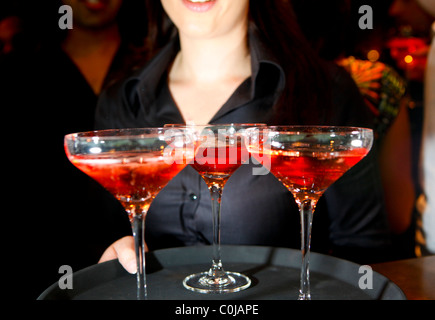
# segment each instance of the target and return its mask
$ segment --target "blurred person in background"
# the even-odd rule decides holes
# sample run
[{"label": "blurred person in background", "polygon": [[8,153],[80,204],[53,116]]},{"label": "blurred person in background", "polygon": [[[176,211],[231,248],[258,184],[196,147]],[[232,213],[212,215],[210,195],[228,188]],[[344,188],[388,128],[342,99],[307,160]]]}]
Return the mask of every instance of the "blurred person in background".
[{"label": "blurred person in background", "polygon": [[[435,80],[433,39],[435,15],[435,0],[393,0],[388,13],[394,18],[398,36],[392,39],[389,44],[392,54],[399,68],[403,70],[409,84],[412,99],[411,103],[414,110],[418,111],[421,148],[421,152],[415,152],[416,156],[421,155],[421,162],[416,171],[420,174],[418,185],[421,190],[417,203],[417,256],[435,252],[435,187],[434,158],[435,160],[434,144],[435,126],[434,121],[435,117],[434,104]],[[429,55],[431,43],[432,47],[431,55]]]},{"label": "blurred person in background", "polygon": [[431,45],[428,51],[427,65],[425,71],[424,94],[424,110],[423,129],[422,152],[422,183],[425,196],[425,203],[422,207],[422,229],[424,237],[422,237],[422,254],[435,254],[435,1],[422,0],[418,0],[419,4],[432,19],[431,32]]},{"label": "blurred person in background", "polygon": [[[20,175],[11,180],[9,191],[12,203],[24,204],[14,208],[14,217],[10,224],[16,224],[18,216],[25,220],[18,220],[21,228],[14,230],[18,245],[27,249],[19,254],[13,248],[10,255],[18,267],[29,268],[29,260],[33,277],[24,279],[28,289],[23,293],[35,299],[46,287],[59,280],[58,268],[63,265],[69,265],[75,271],[96,262],[107,245],[118,237],[117,231],[130,230],[129,220],[117,219],[118,215],[124,216],[124,210],[103,188],[71,165],[65,155],[63,144],[64,134],[94,129],[96,101],[102,89],[109,84],[116,81],[147,61],[149,53],[144,39],[147,31],[143,1],[139,0],[65,0],[61,1],[21,1],[15,11],[22,15],[26,27],[22,30],[29,42],[25,49],[7,56],[0,65],[0,99],[5,119],[15,123],[14,139],[9,139],[3,148],[14,151],[14,161],[11,165]],[[62,5],[70,5],[73,13],[73,29],[60,30],[58,23],[63,14],[58,11]]]},{"label": "blurred person in background", "polygon": [[[387,18],[388,7],[385,2],[350,0],[333,0],[321,3],[314,0],[293,0],[299,23],[313,47],[323,59],[333,61],[349,72],[357,85],[364,99],[367,108],[374,117],[374,124],[376,143],[381,151],[380,162],[380,171],[384,185],[390,192],[385,194],[389,224],[393,233],[394,247],[398,258],[408,258],[414,256],[415,240],[415,223],[414,219],[415,193],[414,181],[417,178],[412,176],[411,137],[411,126],[408,107],[407,84],[394,68],[380,60],[384,57],[383,48],[390,22]],[[367,4],[371,6],[374,14],[374,30],[360,29],[358,22],[362,15],[358,12],[360,7]],[[315,5],[318,10],[311,10]]]}]

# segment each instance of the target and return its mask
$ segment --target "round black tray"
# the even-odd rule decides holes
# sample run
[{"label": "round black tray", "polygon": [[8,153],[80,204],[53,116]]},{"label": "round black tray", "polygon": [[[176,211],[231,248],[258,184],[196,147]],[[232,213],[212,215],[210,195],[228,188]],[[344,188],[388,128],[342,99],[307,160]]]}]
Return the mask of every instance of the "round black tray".
[{"label": "round black tray", "polygon": [[[222,259],[225,270],[240,272],[250,277],[252,281],[251,287],[241,292],[225,294],[204,294],[189,291],[183,287],[182,282],[187,275],[208,270],[211,265],[212,250],[209,246],[164,249],[146,253],[148,299],[165,300],[252,300],[296,300],[298,295],[301,255],[299,250],[253,246],[222,246]],[[402,300],[407,298],[397,285],[381,274],[372,271],[372,282],[366,280],[371,270],[351,262],[333,257],[311,252],[310,263],[311,287],[312,299],[321,300],[351,299],[380,300],[391,299]],[[114,260],[88,267],[72,274],[73,289],[60,289],[58,283],[53,284],[39,296],[38,300],[63,300],[67,299],[82,300],[120,300],[136,298],[136,276],[126,272],[117,260]],[[371,283],[372,287],[364,288]]]}]

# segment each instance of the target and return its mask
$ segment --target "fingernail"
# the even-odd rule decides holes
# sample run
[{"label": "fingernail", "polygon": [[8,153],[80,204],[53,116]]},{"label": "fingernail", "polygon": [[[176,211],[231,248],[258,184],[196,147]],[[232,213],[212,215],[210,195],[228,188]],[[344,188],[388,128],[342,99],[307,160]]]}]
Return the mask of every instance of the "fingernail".
[{"label": "fingernail", "polygon": [[125,269],[131,274],[136,274],[137,270],[137,267],[135,259],[134,260],[130,260],[127,264],[126,262]]}]

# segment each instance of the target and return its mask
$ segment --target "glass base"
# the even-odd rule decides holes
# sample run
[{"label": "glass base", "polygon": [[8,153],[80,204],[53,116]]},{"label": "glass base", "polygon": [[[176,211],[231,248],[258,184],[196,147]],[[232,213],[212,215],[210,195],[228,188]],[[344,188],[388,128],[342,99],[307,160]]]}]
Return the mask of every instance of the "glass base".
[{"label": "glass base", "polygon": [[298,300],[311,300],[311,294],[309,293],[303,293],[300,291],[299,293]]},{"label": "glass base", "polygon": [[199,273],[190,275],[185,278],[183,282],[184,287],[189,290],[202,293],[226,293],[237,292],[243,290],[247,288],[251,285],[251,280],[246,276],[239,273],[233,272],[224,272],[224,274],[218,277],[212,275],[208,272]]}]

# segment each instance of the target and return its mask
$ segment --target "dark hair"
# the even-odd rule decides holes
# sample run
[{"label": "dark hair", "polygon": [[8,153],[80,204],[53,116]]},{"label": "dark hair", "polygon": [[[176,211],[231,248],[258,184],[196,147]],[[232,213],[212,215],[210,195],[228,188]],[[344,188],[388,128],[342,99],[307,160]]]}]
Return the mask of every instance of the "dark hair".
[{"label": "dark hair", "polygon": [[270,46],[286,72],[286,88],[276,106],[276,122],[282,124],[321,124],[326,121],[327,111],[331,103],[326,72],[317,55],[304,36],[298,24],[291,2],[287,0],[250,0],[250,13],[251,19],[256,25],[263,36],[263,40]]},{"label": "dark hair", "polygon": [[[291,4],[289,0],[250,0],[250,20],[256,25],[263,40],[272,50],[281,64],[286,74],[286,88],[276,104],[276,117],[271,123],[278,124],[292,124],[303,123],[320,124],[325,121],[327,110],[330,106],[330,99],[326,72],[317,55],[303,35],[299,26]],[[154,55],[167,41],[171,35],[171,21],[163,9],[160,1],[152,0],[146,0],[146,8],[148,15],[148,31],[147,50],[150,55]],[[323,108],[318,108],[321,102]]]},{"label": "dark hair", "polygon": [[[291,0],[302,31],[312,46],[321,57],[333,61],[343,54],[349,42],[354,40],[350,36],[350,32],[351,4],[351,0],[330,0],[326,1],[310,0]],[[317,10],[312,10],[314,6]]]},{"label": "dark hair", "polygon": [[145,8],[147,15],[147,37],[145,42],[145,46],[147,54],[150,57],[154,56],[168,41],[175,31],[175,27],[163,8],[160,0],[145,0]]}]

